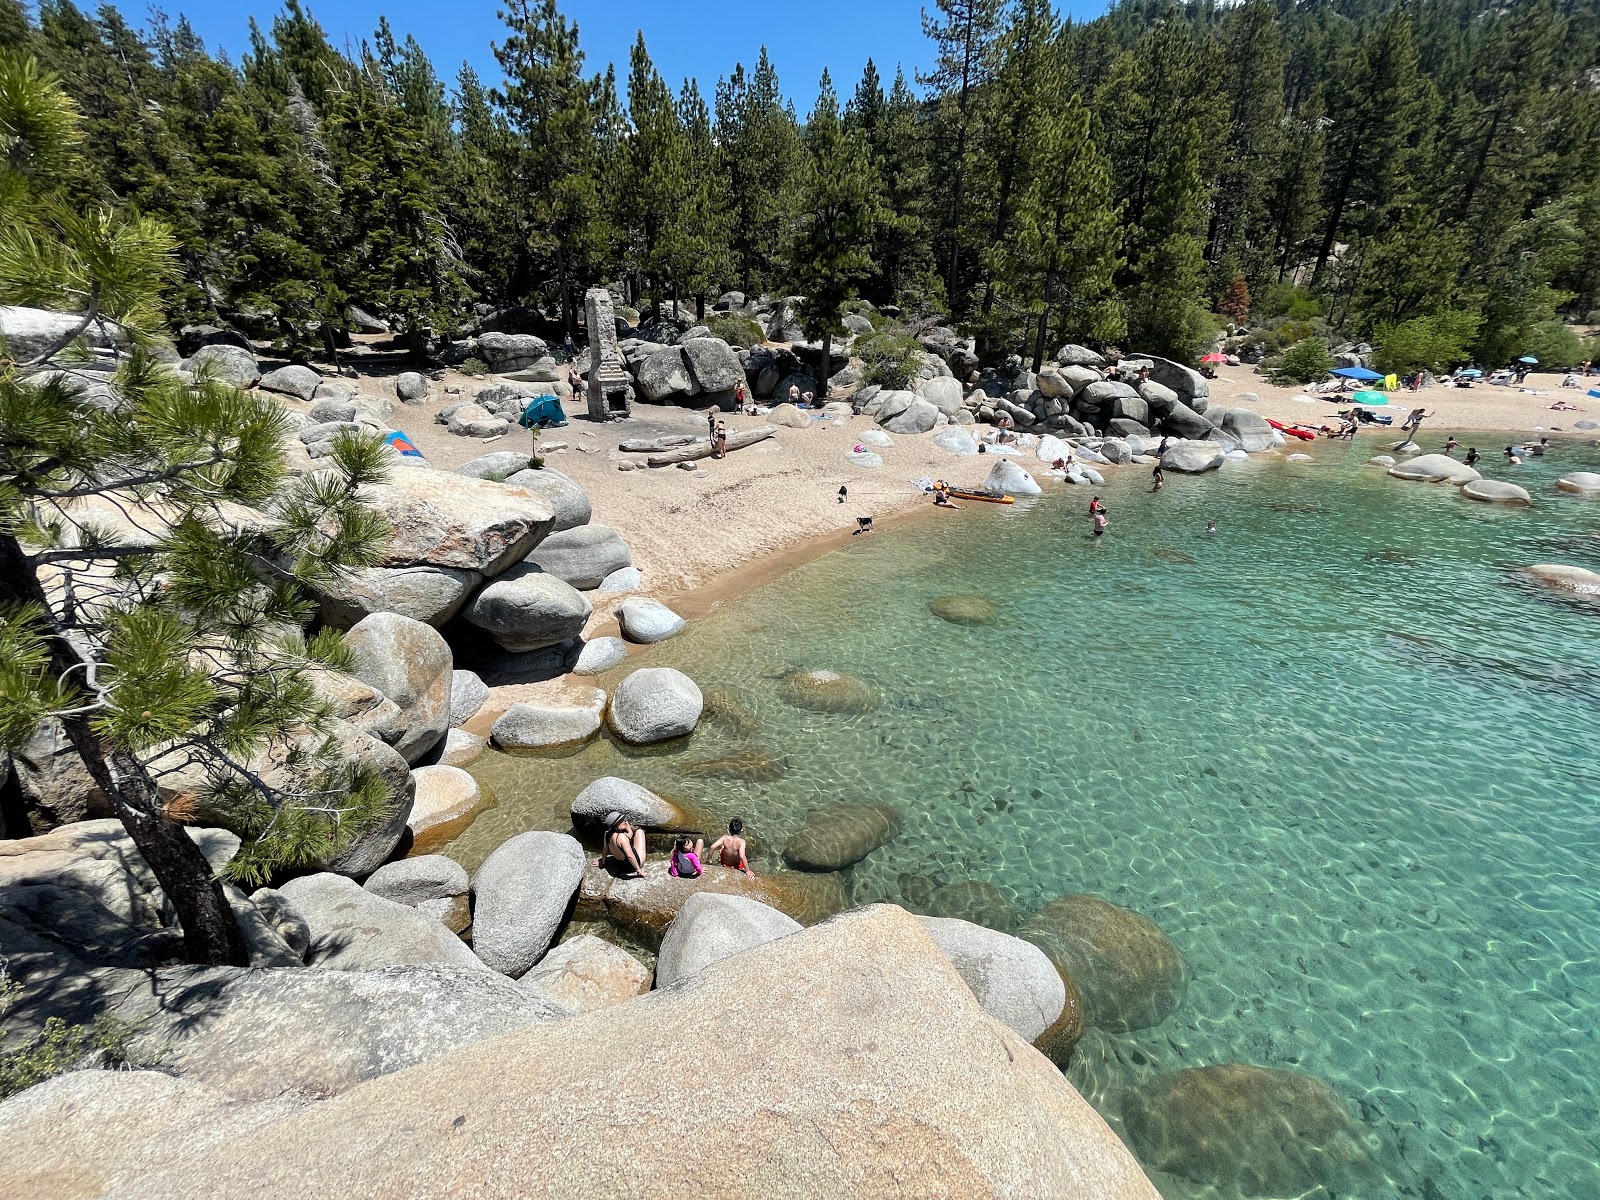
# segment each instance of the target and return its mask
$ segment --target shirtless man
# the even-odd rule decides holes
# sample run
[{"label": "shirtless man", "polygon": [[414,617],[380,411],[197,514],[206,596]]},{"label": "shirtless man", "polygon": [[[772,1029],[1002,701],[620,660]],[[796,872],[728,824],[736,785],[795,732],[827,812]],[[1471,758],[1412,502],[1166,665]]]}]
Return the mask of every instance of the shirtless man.
[{"label": "shirtless man", "polygon": [[596,861],[596,867],[605,868],[609,859],[627,877],[637,877],[642,875],[646,852],[644,829],[635,829],[628,820],[619,813],[613,812],[607,815],[607,830],[601,858]]},{"label": "shirtless man", "polygon": [[729,832],[712,843],[708,850],[708,854],[717,854],[720,865],[726,868],[740,871],[749,878],[753,879],[754,875],[748,865],[746,855],[746,844],[742,834],[743,824],[741,818],[732,818],[729,823]]}]

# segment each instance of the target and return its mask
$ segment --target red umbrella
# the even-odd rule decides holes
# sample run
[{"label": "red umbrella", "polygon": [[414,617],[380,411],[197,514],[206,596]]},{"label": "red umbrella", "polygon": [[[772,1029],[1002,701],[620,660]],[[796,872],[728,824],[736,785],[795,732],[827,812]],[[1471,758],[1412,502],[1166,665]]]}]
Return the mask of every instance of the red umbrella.
[{"label": "red umbrella", "polygon": [[1211,363],[1225,363],[1227,360],[1227,356],[1220,353],[1212,353],[1201,358],[1200,362],[1208,364]]}]

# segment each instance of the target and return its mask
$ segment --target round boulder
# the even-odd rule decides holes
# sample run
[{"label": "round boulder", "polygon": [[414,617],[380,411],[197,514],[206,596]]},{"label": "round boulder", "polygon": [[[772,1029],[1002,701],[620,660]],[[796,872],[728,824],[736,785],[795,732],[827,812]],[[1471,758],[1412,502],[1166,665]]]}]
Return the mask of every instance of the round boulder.
[{"label": "round boulder", "polygon": [[592,611],[592,604],[569,583],[530,561],[516,566],[484,587],[464,608],[462,615],[466,621],[489,632],[501,647],[512,652],[526,652],[552,646],[580,635]]},{"label": "round boulder", "polygon": [[964,429],[951,427],[935,434],[931,440],[942,449],[959,456],[975,456],[978,452],[977,441]]},{"label": "round boulder", "polygon": [[1461,493],[1466,498],[1482,502],[1516,505],[1531,505],[1531,497],[1527,490],[1518,485],[1498,480],[1480,479],[1471,481],[1462,486]]},{"label": "round boulder", "polygon": [[520,977],[544,955],[565,916],[582,879],[586,861],[583,847],[569,835],[533,830],[510,838],[490,854],[472,880],[474,949],[484,964],[514,978]]},{"label": "round boulder", "polygon": [[812,419],[808,414],[802,412],[792,403],[785,402],[773,407],[766,417],[771,423],[792,428],[804,429],[811,427]]},{"label": "round boulder", "polygon": [[1180,1006],[1190,977],[1188,967],[1177,947],[1154,923],[1137,913],[1089,895],[1072,895],[1053,901],[1023,922],[1018,935],[1040,947],[1081,991],[1088,1024],[1114,1033],[1157,1025]]},{"label": "round boulder", "polygon": [[225,343],[201,346],[184,364],[195,375],[203,373],[219,382],[238,388],[254,387],[261,380],[261,372],[256,359],[249,350]]},{"label": "round boulder", "polygon": [[1064,982],[1052,961],[1035,946],[1019,938],[959,919],[922,916],[917,919],[949,960],[988,1014],[1033,1043],[1059,1021],[1067,999]]},{"label": "round boulder", "polygon": [[541,704],[522,702],[512,704],[494,723],[490,736],[496,747],[503,750],[548,750],[576,745],[587,741],[599,732],[607,695],[600,688],[571,688],[571,704]]},{"label": "round boulder", "polygon": [[424,854],[385,864],[362,884],[368,892],[397,903],[414,906],[430,900],[449,899],[467,894],[469,887],[469,877],[464,867],[452,859],[440,854]]},{"label": "round boulder", "polygon": [[692,976],[719,960],[802,930],[800,923],[776,909],[744,896],[698,892],[685,901],[662,940],[656,967],[656,985],[662,988]]},{"label": "round boulder", "polygon": [[1013,496],[1031,496],[1041,494],[1042,490],[1040,486],[1030,473],[1018,463],[1003,459],[995,464],[985,481],[984,486],[987,490],[1000,492]]},{"label": "round boulder", "polygon": [[1394,466],[1397,460],[1391,455],[1383,454],[1371,457],[1367,460],[1369,465],[1375,465],[1382,466],[1386,468]]},{"label": "round boulder", "polygon": [[1171,441],[1161,458],[1162,469],[1184,473],[1197,474],[1219,468],[1225,460],[1225,451],[1220,443],[1205,441]]},{"label": "round boulder", "polygon": [[598,587],[612,572],[631,565],[631,551],[614,529],[600,524],[587,524],[552,534],[544,539],[527,557],[526,561],[576,588],[587,590]]},{"label": "round boulder", "polygon": [[861,713],[877,708],[878,696],[872,688],[858,679],[830,670],[820,669],[811,671],[791,673],[784,678],[780,686],[780,697],[794,706],[821,713]]},{"label": "round boulder", "polygon": [[955,918],[1002,932],[1012,932],[1016,927],[1020,918],[1014,904],[993,884],[979,880],[964,880],[933,889],[923,906],[929,916]]},{"label": "round boulder", "polygon": [[932,614],[950,623],[970,626],[992,624],[996,614],[996,607],[993,601],[985,597],[973,595],[948,595],[935,598],[928,606]]},{"label": "round boulder", "polygon": [[607,722],[612,732],[623,741],[637,745],[657,743],[688,735],[696,728],[704,706],[702,693],[693,680],[679,671],[669,668],[645,668],[629,674],[614,691],[607,714]]},{"label": "round boulder", "polygon": [[627,644],[620,638],[602,637],[585,642],[571,670],[574,675],[590,676],[600,674],[624,661],[627,654]]},{"label": "round boulder", "polygon": [[1600,601],[1600,574],[1583,568],[1557,564],[1535,564],[1522,569],[1522,574],[1549,588],[1593,601]]},{"label": "round boulder", "polygon": [[1323,1082],[1297,1073],[1235,1063],[1183,1070],[1159,1076],[1128,1095],[1121,1108],[1129,1139],[1147,1168],[1251,1196],[1369,1195],[1380,1182],[1370,1157],[1371,1133],[1352,1117],[1345,1103]]},{"label": "round boulder", "polygon": [[571,805],[570,816],[574,826],[581,828],[603,828],[610,814],[619,814],[634,825],[649,829],[682,828],[685,818],[675,805],[640,785],[615,776],[605,776],[594,781],[581,790]]},{"label": "round boulder", "polygon": [[507,484],[524,488],[546,500],[555,512],[553,532],[561,532],[588,524],[592,515],[591,501],[582,487],[560,472],[550,467],[535,469],[525,467],[506,477]]},{"label": "round boulder", "polygon": [[1415,481],[1463,484],[1482,478],[1478,471],[1447,455],[1435,453],[1418,456],[1388,468],[1387,474],[1393,478]]},{"label": "round boulder", "polygon": [[317,372],[306,366],[295,364],[279,368],[261,376],[258,386],[264,390],[293,397],[307,402],[312,399],[321,381]]},{"label": "round boulder", "polygon": [[411,404],[421,404],[427,402],[429,395],[428,381],[420,373],[407,371],[400,374],[396,380],[396,395],[401,402]]},{"label": "round boulder", "polygon": [[450,721],[453,726],[462,725],[474,715],[488,698],[489,688],[475,672],[458,669],[452,672],[450,711]]},{"label": "round boulder", "polygon": [[1556,487],[1565,492],[1587,496],[1600,495],[1600,474],[1588,472],[1571,472],[1558,479]]},{"label": "round boulder", "polygon": [[627,952],[591,934],[581,934],[554,947],[520,979],[519,987],[559,1006],[573,1016],[621,1003],[648,992],[651,980],[651,969]]},{"label": "round boulder", "polygon": [[487,747],[486,739],[458,728],[452,728],[447,734],[440,754],[439,765],[459,766],[464,767],[479,758]]},{"label": "round boulder", "polygon": [[865,858],[873,851],[893,840],[901,828],[902,818],[897,810],[882,804],[855,805],[842,803],[829,805],[809,813],[805,822],[786,842],[783,851],[784,862],[797,869],[812,871],[840,871]]},{"label": "round boulder", "polygon": [[647,597],[631,597],[618,607],[618,620],[624,637],[633,642],[644,644],[653,644],[669,638],[686,628],[686,621],[663,603]]}]

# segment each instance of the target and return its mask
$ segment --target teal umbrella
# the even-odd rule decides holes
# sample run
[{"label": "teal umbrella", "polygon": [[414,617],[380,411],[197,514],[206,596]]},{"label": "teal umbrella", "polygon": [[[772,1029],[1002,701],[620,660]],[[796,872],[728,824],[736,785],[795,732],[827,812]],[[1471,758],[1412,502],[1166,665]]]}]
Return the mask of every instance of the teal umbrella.
[{"label": "teal umbrella", "polygon": [[1536,357],[1530,356],[1521,356],[1518,361],[1526,364],[1537,365],[1539,361]]},{"label": "teal umbrella", "polygon": [[1371,390],[1363,390],[1354,393],[1353,399],[1355,403],[1365,406],[1383,406],[1388,404],[1388,398],[1384,393]]}]

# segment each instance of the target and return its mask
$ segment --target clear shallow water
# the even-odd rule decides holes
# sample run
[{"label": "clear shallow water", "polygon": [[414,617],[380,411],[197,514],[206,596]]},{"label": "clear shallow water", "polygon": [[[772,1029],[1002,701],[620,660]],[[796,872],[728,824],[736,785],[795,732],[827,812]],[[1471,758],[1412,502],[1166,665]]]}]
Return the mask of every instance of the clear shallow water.
[{"label": "clear shallow water", "polygon": [[[693,803],[711,821],[742,814],[771,857],[812,808],[834,800],[888,802],[906,815],[900,836],[849,872],[852,899],[903,901],[902,882],[987,879],[1028,912],[1063,893],[1091,892],[1148,915],[1176,941],[1195,973],[1182,1008],[1158,1028],[1086,1036],[1067,1074],[1115,1126],[1124,1091],[1165,1070],[1238,1061],[1305,1072],[1330,1084],[1382,1140],[1383,1194],[1439,1198],[1600,1196],[1600,884],[1600,762],[1600,612],[1557,601],[1513,579],[1511,566],[1551,560],[1600,569],[1600,503],[1563,497],[1550,486],[1563,470],[1600,468],[1595,450],[1564,447],[1519,469],[1491,467],[1535,493],[1532,511],[1475,504],[1442,487],[1404,483],[1360,465],[1376,446],[1316,446],[1317,466],[1255,461],[1195,479],[1174,476],[1156,497],[1137,468],[1101,489],[1113,522],[1101,545],[1090,541],[1082,487],[1009,509],[977,505],[860,539],[730,603],[628,665],[677,665],[738,709],[665,754],[629,755],[602,741],[560,761],[486,756],[475,769],[501,799],[451,849],[470,866],[514,831],[563,827],[572,795],[596,774],[617,773]],[[882,703],[866,714],[822,715],[785,705],[776,686],[787,670],[844,670],[877,688]],[[781,778],[756,783],[685,776],[684,764],[756,746],[787,763]],[[999,606],[994,625],[962,628],[930,615],[927,602],[945,593],[984,594]],[[1235,1195],[1161,1175],[1168,1197]]]}]

